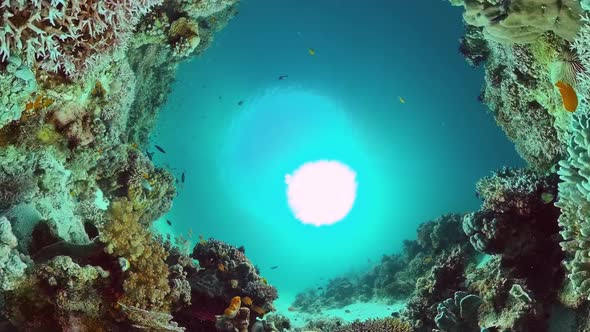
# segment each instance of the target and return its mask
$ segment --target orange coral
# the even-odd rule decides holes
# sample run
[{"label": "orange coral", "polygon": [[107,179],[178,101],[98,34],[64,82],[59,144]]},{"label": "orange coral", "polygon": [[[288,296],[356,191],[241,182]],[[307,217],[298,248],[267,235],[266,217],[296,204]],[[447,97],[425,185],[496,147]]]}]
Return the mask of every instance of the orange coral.
[{"label": "orange coral", "polygon": [[578,100],[577,95],[575,91],[571,85],[563,81],[559,81],[554,85],[558,88],[562,98],[564,108],[570,112],[574,112],[578,105]]},{"label": "orange coral", "polygon": [[237,314],[241,305],[241,300],[239,296],[236,296],[232,298],[230,303],[228,307],[224,312],[224,316],[228,318],[234,318]]},{"label": "orange coral", "polygon": [[54,103],[54,100],[50,98],[46,97],[42,95],[38,95],[34,100],[28,102],[25,107],[25,111],[38,111],[46,108],[50,106]]}]

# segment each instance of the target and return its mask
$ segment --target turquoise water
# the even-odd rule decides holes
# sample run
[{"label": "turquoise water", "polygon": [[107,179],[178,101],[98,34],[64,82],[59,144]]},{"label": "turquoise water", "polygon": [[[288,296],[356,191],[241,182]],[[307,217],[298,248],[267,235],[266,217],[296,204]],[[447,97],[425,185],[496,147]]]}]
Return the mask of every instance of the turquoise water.
[{"label": "turquoise water", "polygon": [[[182,65],[167,104],[159,115],[158,126],[151,140],[165,149],[167,154],[156,153],[154,160],[157,165],[169,167],[178,178],[183,171],[186,177],[170,213],[157,222],[162,230],[169,219],[176,234],[192,233],[192,241],[198,241],[198,234],[245,246],[247,256],[261,268],[262,275],[278,288],[282,298],[340,274],[366,269],[382,255],[398,252],[404,239],[414,238],[417,225],[445,213],[478,210],[480,203],[474,195],[475,181],[503,165],[518,166],[524,164],[483,105],[477,101],[483,77],[480,69],[470,68],[457,51],[458,39],[463,32],[459,10],[442,1],[429,2],[427,6],[418,3],[369,0],[364,2],[326,0],[312,1],[244,0],[238,16],[222,31],[204,54]],[[340,160],[357,172],[358,189],[356,203],[347,218],[332,226],[316,227],[302,224],[293,217],[287,205],[284,177],[305,162],[320,159]]]}]

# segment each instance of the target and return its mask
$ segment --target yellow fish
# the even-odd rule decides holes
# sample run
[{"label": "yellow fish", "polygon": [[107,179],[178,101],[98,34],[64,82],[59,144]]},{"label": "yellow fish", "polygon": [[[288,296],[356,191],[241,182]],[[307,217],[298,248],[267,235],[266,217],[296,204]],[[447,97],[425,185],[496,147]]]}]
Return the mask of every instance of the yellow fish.
[{"label": "yellow fish", "polygon": [[222,272],[226,272],[227,270],[223,263],[219,263],[218,266],[218,270]]},{"label": "yellow fish", "polygon": [[404,98],[400,96],[397,98],[399,98],[399,102],[402,104],[405,104],[406,102]]},{"label": "yellow fish", "polygon": [[313,56],[314,54],[315,56],[315,50],[313,48],[309,48],[308,51],[309,54]]},{"label": "yellow fish", "polygon": [[244,296],[246,297],[242,298],[242,303],[245,303],[243,304],[250,306],[248,305],[252,305],[253,301],[249,296]]}]

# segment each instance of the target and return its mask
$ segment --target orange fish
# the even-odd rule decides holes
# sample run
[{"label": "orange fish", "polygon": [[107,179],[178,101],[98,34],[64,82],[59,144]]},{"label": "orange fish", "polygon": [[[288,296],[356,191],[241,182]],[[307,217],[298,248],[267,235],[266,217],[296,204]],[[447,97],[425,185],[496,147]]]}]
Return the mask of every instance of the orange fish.
[{"label": "orange fish", "polygon": [[574,112],[578,105],[578,99],[577,95],[575,91],[571,85],[563,81],[559,81],[554,85],[558,88],[562,98],[564,108],[570,112]]},{"label": "orange fish", "polygon": [[263,308],[255,305],[251,305],[251,310],[255,312],[261,316],[262,317],[267,312]]},{"label": "orange fish", "polygon": [[252,305],[253,301],[249,296],[245,296],[242,300],[242,302],[246,305]]},{"label": "orange fish", "polygon": [[218,266],[218,270],[222,272],[226,272],[227,270],[224,265],[223,263],[219,263]]}]

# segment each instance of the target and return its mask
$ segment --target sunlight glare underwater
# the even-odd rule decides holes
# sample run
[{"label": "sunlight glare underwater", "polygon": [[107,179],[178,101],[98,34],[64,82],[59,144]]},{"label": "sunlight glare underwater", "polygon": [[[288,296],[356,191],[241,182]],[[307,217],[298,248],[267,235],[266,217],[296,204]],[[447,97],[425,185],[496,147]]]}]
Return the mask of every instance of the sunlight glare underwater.
[{"label": "sunlight glare underwater", "polygon": [[269,89],[245,102],[233,120],[226,137],[226,142],[221,154],[220,165],[222,176],[233,200],[255,217],[267,220],[293,220],[293,215],[303,223],[319,226],[336,223],[347,216],[355,204],[359,179],[367,162],[347,115],[341,106],[330,98],[307,90],[294,88]]}]

